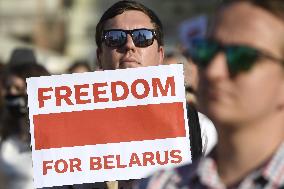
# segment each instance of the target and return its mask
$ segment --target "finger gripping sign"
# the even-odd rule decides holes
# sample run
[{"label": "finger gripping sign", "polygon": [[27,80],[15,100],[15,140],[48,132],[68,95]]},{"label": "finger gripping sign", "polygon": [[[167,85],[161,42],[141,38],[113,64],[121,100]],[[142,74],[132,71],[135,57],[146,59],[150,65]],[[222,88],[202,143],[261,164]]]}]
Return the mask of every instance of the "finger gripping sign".
[{"label": "finger gripping sign", "polygon": [[32,152],[35,188],[119,180],[137,179],[145,177],[157,170],[163,168],[171,168],[191,161],[190,146],[188,133],[184,87],[183,69],[182,65],[169,65],[165,66],[158,66],[94,72],[47,76],[27,79],[27,86]]}]

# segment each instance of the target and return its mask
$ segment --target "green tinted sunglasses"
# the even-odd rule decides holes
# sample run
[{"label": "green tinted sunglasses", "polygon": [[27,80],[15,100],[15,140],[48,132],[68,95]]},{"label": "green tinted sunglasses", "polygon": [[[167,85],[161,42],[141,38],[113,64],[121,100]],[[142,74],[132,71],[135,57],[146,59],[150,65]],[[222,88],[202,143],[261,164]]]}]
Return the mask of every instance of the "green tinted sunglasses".
[{"label": "green tinted sunglasses", "polygon": [[222,51],[225,53],[229,71],[232,74],[236,74],[242,71],[248,71],[256,62],[260,58],[267,58],[277,62],[280,62],[284,64],[284,60],[279,59],[261,51],[251,47],[243,45],[223,45],[214,40],[202,39],[196,39],[192,41],[192,47],[189,52],[192,59],[194,63],[196,63],[199,67],[203,68],[207,67],[218,52]]}]

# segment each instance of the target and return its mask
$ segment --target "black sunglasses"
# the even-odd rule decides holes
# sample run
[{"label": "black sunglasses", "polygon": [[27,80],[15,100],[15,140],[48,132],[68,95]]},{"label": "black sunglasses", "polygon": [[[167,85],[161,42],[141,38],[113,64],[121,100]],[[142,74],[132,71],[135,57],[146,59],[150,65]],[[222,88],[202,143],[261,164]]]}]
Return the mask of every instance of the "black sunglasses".
[{"label": "black sunglasses", "polygon": [[244,45],[223,45],[214,40],[202,39],[196,39],[192,41],[192,47],[189,53],[194,63],[196,63],[199,67],[203,68],[207,67],[218,52],[222,51],[225,53],[229,71],[232,74],[236,74],[242,71],[248,71],[256,63],[259,58],[267,58],[277,62],[280,62],[284,64],[284,60],[282,60],[271,55],[251,47]]},{"label": "black sunglasses", "polygon": [[154,29],[150,29],[142,28],[140,29],[128,30],[116,29],[104,30],[103,33],[102,37],[102,41],[105,42],[106,46],[111,47],[117,48],[122,46],[126,44],[127,40],[127,34],[130,34],[134,43],[136,47],[147,47],[153,44],[154,40],[156,37],[156,33]]}]

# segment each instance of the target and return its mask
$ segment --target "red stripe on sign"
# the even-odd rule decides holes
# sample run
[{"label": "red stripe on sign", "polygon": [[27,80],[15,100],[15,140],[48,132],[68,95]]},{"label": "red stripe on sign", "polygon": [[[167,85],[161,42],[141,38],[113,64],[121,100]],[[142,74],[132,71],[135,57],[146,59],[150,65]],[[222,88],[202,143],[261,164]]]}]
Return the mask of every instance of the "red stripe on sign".
[{"label": "red stripe on sign", "polygon": [[180,101],[175,103],[169,103],[135,106],[94,110],[89,110],[74,112],[53,113],[49,114],[35,115],[33,116],[34,124],[35,148],[37,150],[44,149],[66,147],[90,145],[124,142],[148,140],[169,138],[182,137],[186,136],[184,120],[183,104]]}]

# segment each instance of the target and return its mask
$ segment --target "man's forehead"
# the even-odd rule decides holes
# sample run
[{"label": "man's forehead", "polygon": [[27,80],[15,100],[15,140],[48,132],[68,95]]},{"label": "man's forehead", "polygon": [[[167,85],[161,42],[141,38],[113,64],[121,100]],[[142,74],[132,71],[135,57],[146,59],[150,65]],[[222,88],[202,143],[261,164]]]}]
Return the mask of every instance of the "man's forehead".
[{"label": "man's forehead", "polygon": [[[217,16],[213,27],[209,35],[209,36],[226,43],[237,43],[249,45],[262,49],[267,49],[269,53],[271,46],[279,46],[274,44],[279,43],[279,37],[284,31],[284,26],[283,22],[278,19],[273,15],[265,10],[247,2],[239,2],[228,6],[221,10],[221,11]],[[275,28],[272,31],[271,28]]]},{"label": "man's forehead", "polygon": [[147,28],[154,28],[153,24],[151,21],[150,17],[143,12],[142,11],[134,10],[129,10],[122,13],[123,14],[116,15],[116,16],[112,18],[107,20],[104,26],[104,29],[128,29]]}]

